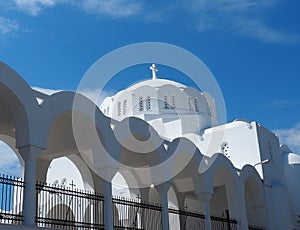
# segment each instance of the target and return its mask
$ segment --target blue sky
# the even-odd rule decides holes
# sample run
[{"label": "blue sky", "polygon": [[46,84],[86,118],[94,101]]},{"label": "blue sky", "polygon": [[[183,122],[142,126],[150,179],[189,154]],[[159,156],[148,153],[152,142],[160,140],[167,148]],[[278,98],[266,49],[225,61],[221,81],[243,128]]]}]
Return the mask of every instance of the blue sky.
[{"label": "blue sky", "polygon": [[[251,121],[256,120],[268,128],[281,134],[281,139],[299,149],[298,141],[300,134],[300,98],[299,94],[300,72],[300,30],[299,21],[300,1],[296,0],[184,0],[180,1],[108,0],[9,0],[0,2],[0,60],[15,69],[30,85],[43,88],[75,90],[86,70],[101,56],[122,46],[139,42],[165,42],[179,46],[193,53],[205,63],[214,75],[223,93],[227,109],[228,122],[237,118],[244,118]],[[115,82],[116,89],[124,88],[136,78]],[[142,78],[150,78],[150,71],[145,67],[145,74]]]}]

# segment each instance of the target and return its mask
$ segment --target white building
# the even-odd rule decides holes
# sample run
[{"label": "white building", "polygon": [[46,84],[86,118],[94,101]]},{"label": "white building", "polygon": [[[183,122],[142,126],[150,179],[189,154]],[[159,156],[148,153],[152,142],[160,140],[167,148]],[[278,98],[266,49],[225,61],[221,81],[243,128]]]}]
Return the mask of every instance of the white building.
[{"label": "white building", "polygon": [[[1,62],[0,67],[0,138],[14,150],[23,166],[23,177],[26,185],[22,191],[22,197],[17,204],[22,213],[23,220],[17,225],[10,219],[1,222],[9,211],[0,209],[0,229],[19,229],[52,226],[48,223],[60,222],[54,227],[61,228],[63,222],[79,228],[76,224],[88,221],[92,229],[132,229],[130,225],[133,219],[136,229],[222,229],[219,218],[229,214],[233,221],[230,229],[300,229],[296,222],[300,211],[300,182],[297,177],[300,172],[300,157],[292,152],[287,146],[280,144],[277,136],[256,122],[249,122],[239,119],[227,124],[218,124],[214,99],[207,93],[172,81],[157,78],[155,65],[151,67],[154,79],[143,81],[131,86],[104,100],[99,109],[92,101],[77,93],[62,91],[52,95],[46,95],[32,89],[16,72]],[[80,197],[73,193],[60,203],[54,202],[59,190],[41,186],[36,188],[35,181],[46,181],[47,171],[52,160],[65,156],[73,162],[80,172],[85,190],[103,193],[100,199],[104,207],[99,209],[97,204],[83,203],[86,195]],[[111,181],[118,172],[128,184],[129,193],[138,196],[140,201],[159,203],[161,208],[142,206],[136,209],[134,219],[122,209],[124,204],[113,199]],[[77,210],[71,203],[78,200],[84,209]],[[146,213],[150,209],[153,216],[152,223]],[[103,227],[91,225],[103,221]],[[187,218],[196,219],[191,223]],[[74,99],[79,105],[74,107]],[[84,229],[90,229],[85,224]],[[67,220],[60,217],[67,216]]]}]

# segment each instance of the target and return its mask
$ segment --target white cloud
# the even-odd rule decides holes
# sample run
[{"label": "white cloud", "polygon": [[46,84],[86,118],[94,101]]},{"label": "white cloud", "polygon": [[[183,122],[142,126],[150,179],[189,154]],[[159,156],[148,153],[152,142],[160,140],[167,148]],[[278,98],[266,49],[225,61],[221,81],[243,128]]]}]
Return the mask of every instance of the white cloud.
[{"label": "white cloud", "polygon": [[21,168],[20,163],[16,155],[4,142],[0,141],[0,160],[1,158],[0,165],[0,174],[6,174],[20,177],[21,175]]},{"label": "white cloud", "polygon": [[298,99],[280,99],[272,101],[271,101],[264,103],[260,105],[259,106],[263,108],[271,109],[276,110],[282,110],[286,109],[293,108],[300,106],[300,100]]},{"label": "white cloud", "polygon": [[140,1],[132,0],[86,0],[81,2],[81,4],[83,8],[86,12],[107,15],[117,17],[124,17],[128,16],[135,15],[141,12],[142,8]]},{"label": "white cloud", "polygon": [[279,135],[280,143],[288,145],[295,153],[300,154],[300,123],[299,123],[294,126],[295,127],[284,129],[280,129],[274,130],[272,131],[278,135]]},{"label": "white cloud", "polygon": [[[185,20],[194,21],[199,32],[210,30],[215,30],[224,31],[227,33],[232,33],[269,43],[284,43],[291,44],[300,42],[300,34],[296,34],[288,31],[282,31],[269,25],[264,14],[272,8],[280,7],[280,3],[284,4],[282,0],[192,0],[174,1],[170,2],[166,1],[162,1],[159,7],[153,2],[148,2],[137,0],[11,0],[9,8],[13,8],[27,13],[33,16],[37,15],[48,8],[61,4],[71,7],[77,7],[90,14],[100,15],[104,15],[117,18],[136,16],[139,20],[142,16],[144,20],[152,22],[161,22],[167,19],[176,17],[179,13],[186,12],[192,17]],[[0,34],[7,34],[18,29],[18,24],[12,21],[0,19]]]},{"label": "white cloud", "polygon": [[16,9],[22,11],[31,15],[35,16],[45,9],[50,7],[54,7],[59,4],[66,4],[72,6],[78,7],[82,9],[88,13],[94,13],[102,15],[106,15],[116,17],[124,17],[134,15],[139,13],[142,8],[141,1],[135,0],[76,0],[78,1],[72,0],[13,0]]},{"label": "white cloud", "polygon": [[200,32],[213,29],[220,30],[225,30],[233,33],[242,35],[268,43],[295,43],[300,41],[300,35],[278,30],[267,25],[264,16],[264,12],[270,8],[278,6],[280,0],[205,0],[201,1],[195,0],[185,0],[182,7],[191,12],[195,17],[197,21],[197,27]]},{"label": "white cloud", "polygon": [[249,20],[241,22],[239,22],[238,27],[240,27],[240,29],[241,33],[247,35],[252,38],[255,38],[264,42],[271,43],[289,43],[291,44],[296,43],[300,41],[300,36],[296,34],[285,32],[278,31],[269,27],[262,21],[257,19],[258,20]]},{"label": "white cloud", "polygon": [[33,16],[34,16],[40,13],[44,8],[48,7],[52,7],[63,2],[66,2],[63,0],[13,0],[15,5],[18,10],[25,12]]},{"label": "white cloud", "polygon": [[1,35],[3,36],[11,34],[14,34],[19,28],[19,26],[17,22],[13,20],[0,16],[0,37]]}]

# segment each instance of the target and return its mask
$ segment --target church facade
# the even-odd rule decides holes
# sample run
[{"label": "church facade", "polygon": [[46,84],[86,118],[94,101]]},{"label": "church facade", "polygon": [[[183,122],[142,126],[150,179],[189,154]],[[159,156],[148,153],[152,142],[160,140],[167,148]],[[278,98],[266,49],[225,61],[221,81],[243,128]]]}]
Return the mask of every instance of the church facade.
[{"label": "church facade", "polygon": [[[0,138],[17,154],[23,169],[23,178],[10,184],[2,178],[0,183],[5,184],[4,188],[15,185],[19,181],[24,181],[18,202],[12,203],[18,194],[14,190],[10,199],[11,209],[0,207],[0,229],[20,229],[51,228],[50,222],[56,223],[55,228],[64,228],[64,224],[76,223],[71,229],[202,229],[237,229],[300,229],[297,223],[300,212],[300,183],[296,176],[300,174],[300,157],[292,152],[286,145],[282,145],[276,135],[258,123],[239,119],[226,124],[218,124],[217,113],[214,98],[209,94],[173,81],[160,79],[156,75],[157,69],[155,65],[151,66],[153,78],[133,85],[104,100],[99,107],[85,96],[74,92],[63,91],[50,95],[34,90],[12,69],[0,62]],[[65,156],[79,169],[83,182],[85,191],[60,190],[44,184],[51,161]],[[131,197],[138,197],[138,201],[128,203],[113,196],[112,180],[117,173],[123,176]],[[133,221],[122,205],[135,208]],[[19,223],[4,218],[17,210],[13,215],[20,217]],[[224,218],[228,221],[228,225],[218,225]],[[64,217],[72,215],[72,221]],[[64,199],[62,194],[67,194],[68,198]],[[6,202],[2,195],[0,202]],[[76,206],[70,204],[78,201]],[[83,223],[88,220],[89,225]]]}]

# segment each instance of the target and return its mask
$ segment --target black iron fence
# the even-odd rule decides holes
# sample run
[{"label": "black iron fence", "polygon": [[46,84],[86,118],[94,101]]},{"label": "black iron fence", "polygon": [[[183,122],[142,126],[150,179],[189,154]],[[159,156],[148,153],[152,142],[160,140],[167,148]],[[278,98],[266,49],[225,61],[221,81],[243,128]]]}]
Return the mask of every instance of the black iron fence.
[{"label": "black iron fence", "polygon": [[23,219],[22,210],[23,199],[24,181],[21,179],[16,177],[4,175],[0,175],[0,223],[11,224],[21,224]]},{"label": "black iron fence", "polygon": [[229,210],[226,210],[226,217],[211,216],[211,229],[214,230],[237,230],[237,220],[230,218],[229,214]]},{"label": "black iron fence", "polygon": [[185,230],[205,230],[205,225],[204,221],[205,217],[203,214],[192,212],[179,210],[173,209],[169,209],[169,218],[170,228],[171,230],[176,229],[178,229],[178,226],[182,226],[181,227],[180,229]]},{"label": "black iron fence", "polygon": [[137,200],[122,198],[113,198],[114,228],[116,230],[126,229],[131,230],[142,230],[146,229],[157,230],[162,230],[162,224],[161,213],[162,209],[160,205],[151,204],[143,202],[138,199]]},{"label": "black iron fence", "polygon": [[[104,229],[104,198],[102,194],[70,188],[63,186],[59,186],[48,185],[44,183],[36,183],[36,190],[37,201],[36,226],[41,227],[71,229]],[[113,198],[113,221],[115,230],[144,230],[149,229],[154,230],[158,230],[162,229],[162,210],[161,206],[144,202],[138,199]],[[0,224],[22,224],[23,218],[22,212],[23,198],[23,193],[25,185],[24,180],[12,176],[0,175]],[[170,229],[193,230],[205,230],[205,217],[203,214],[187,211],[169,209],[169,217]],[[237,230],[237,221],[229,217],[229,212],[227,209],[225,217],[211,216],[211,230]],[[264,230],[264,228],[249,225],[249,230]]]},{"label": "black iron fence", "polygon": [[62,186],[53,186],[42,183],[36,183],[37,199],[37,203],[36,224],[40,227],[58,228],[69,229],[104,229],[103,206],[104,200],[103,195],[95,193],[96,192],[83,191]]}]

